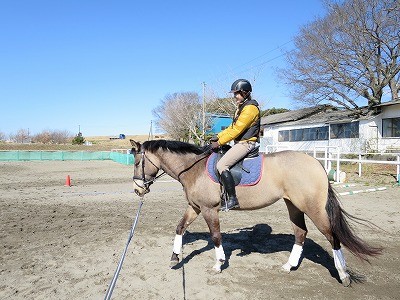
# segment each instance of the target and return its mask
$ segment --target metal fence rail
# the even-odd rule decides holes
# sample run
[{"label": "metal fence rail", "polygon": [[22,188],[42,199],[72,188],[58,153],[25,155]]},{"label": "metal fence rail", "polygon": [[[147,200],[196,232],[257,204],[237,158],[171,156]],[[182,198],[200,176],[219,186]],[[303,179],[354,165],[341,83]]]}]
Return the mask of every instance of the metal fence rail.
[{"label": "metal fence rail", "polygon": [[[340,175],[340,167],[341,163],[346,162],[358,163],[359,178],[362,174],[362,164],[375,164],[396,165],[396,180],[399,184],[400,176],[400,153],[383,153],[385,154],[377,153],[342,153],[340,147],[334,146],[315,146],[312,154],[316,159],[322,161],[325,169],[328,173],[332,168],[332,162],[336,162],[336,173]],[[265,147],[266,153],[281,151],[286,150],[291,150],[287,147],[281,147],[274,145],[268,145]],[[362,158],[368,155],[380,155],[391,156],[395,160],[374,160]],[[349,154],[358,155],[358,159],[343,158],[343,156]],[[339,176],[336,176],[336,182],[339,182]],[[305,153],[311,154],[311,152],[307,152]],[[321,157],[317,156],[319,155],[324,155]]]},{"label": "metal fence rail", "polygon": [[[324,166],[327,171],[332,169],[331,165],[332,161],[336,162],[337,170],[336,169],[337,174],[340,174],[340,164],[343,162],[347,162],[358,163],[359,177],[361,177],[362,173],[362,164],[375,164],[396,165],[396,181],[399,182],[400,178],[400,153],[385,153],[384,156],[391,156],[395,158],[395,160],[387,161],[389,160],[379,160],[363,159],[363,156],[370,155],[384,155],[377,153],[358,153],[358,159],[350,159],[341,157],[346,153],[341,153],[340,147],[320,146],[322,147],[315,147],[313,153],[314,157],[319,160],[324,161]],[[317,157],[317,149],[323,149],[324,157]],[[337,177],[336,181],[339,182],[339,176],[335,176]],[[330,149],[334,149],[334,152],[328,150]],[[331,157],[335,155],[337,157]]]}]

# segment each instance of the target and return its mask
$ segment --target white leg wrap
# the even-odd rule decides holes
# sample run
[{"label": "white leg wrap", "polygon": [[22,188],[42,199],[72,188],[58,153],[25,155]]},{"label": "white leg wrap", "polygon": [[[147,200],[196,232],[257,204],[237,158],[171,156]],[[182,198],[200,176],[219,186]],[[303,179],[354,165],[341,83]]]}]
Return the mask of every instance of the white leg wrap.
[{"label": "white leg wrap", "polygon": [[215,247],[216,259],[218,261],[225,261],[225,255],[222,245],[218,246],[220,247]]},{"label": "white leg wrap", "polygon": [[218,273],[222,272],[221,271],[221,268],[225,260],[225,254],[222,245],[218,246],[220,247],[215,247],[216,258],[216,262],[214,266],[213,265],[213,270]]},{"label": "white leg wrap", "polygon": [[297,245],[298,244],[294,244],[290,255],[288,261],[289,264],[293,267],[297,267],[299,263],[300,258],[303,251],[303,246]]},{"label": "white leg wrap", "polygon": [[303,251],[303,246],[302,246],[295,244],[294,244],[291,251],[288,261],[285,265],[282,266],[283,270],[289,273],[290,272],[292,267],[297,267],[299,263],[300,258]]},{"label": "white leg wrap", "polygon": [[347,267],[346,266],[346,262],[343,254],[342,249],[338,249],[340,250],[333,250],[333,254],[335,266],[339,274],[341,280],[349,276],[348,275],[346,272]]},{"label": "white leg wrap", "polygon": [[176,254],[180,254],[182,246],[182,237],[184,236],[176,234],[174,241],[173,252]]}]

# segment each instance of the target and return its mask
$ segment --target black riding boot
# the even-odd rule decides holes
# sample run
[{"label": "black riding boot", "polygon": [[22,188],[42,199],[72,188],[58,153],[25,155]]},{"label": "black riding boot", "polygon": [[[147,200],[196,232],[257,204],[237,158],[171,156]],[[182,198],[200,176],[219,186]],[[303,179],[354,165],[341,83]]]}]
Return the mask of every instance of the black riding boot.
[{"label": "black riding boot", "polygon": [[238,200],[236,196],[235,185],[233,177],[229,170],[226,170],[222,172],[220,177],[226,193],[227,193],[227,200],[226,202],[224,198],[222,199],[220,211],[227,211],[233,208],[239,208],[239,204]]}]

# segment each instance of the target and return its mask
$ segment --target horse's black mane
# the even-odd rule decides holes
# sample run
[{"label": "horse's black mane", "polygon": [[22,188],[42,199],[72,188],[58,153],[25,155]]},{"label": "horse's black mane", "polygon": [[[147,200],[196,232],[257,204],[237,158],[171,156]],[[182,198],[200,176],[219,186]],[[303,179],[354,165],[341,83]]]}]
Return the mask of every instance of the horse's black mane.
[{"label": "horse's black mane", "polygon": [[150,140],[152,141],[147,141],[142,144],[142,146],[145,151],[154,152],[161,148],[163,150],[168,150],[175,153],[187,154],[188,153],[201,154],[204,152],[203,148],[196,145],[179,141],[161,140]]}]

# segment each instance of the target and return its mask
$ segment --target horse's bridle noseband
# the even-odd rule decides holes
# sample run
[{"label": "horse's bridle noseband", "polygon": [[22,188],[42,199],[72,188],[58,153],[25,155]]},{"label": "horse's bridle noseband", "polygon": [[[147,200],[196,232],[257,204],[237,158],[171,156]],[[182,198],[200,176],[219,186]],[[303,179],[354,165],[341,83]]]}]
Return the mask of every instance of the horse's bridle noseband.
[{"label": "horse's bridle noseband", "polygon": [[[165,175],[165,172],[161,173],[160,175],[154,176],[148,179],[146,179],[145,168],[145,164],[146,158],[157,170],[156,174],[159,172],[160,168],[153,163],[146,155],[144,150],[140,151],[141,157],[139,162],[142,166],[142,172],[141,177],[137,176],[133,176],[133,183],[140,188],[144,188],[148,193],[150,185],[154,183],[156,179],[157,179],[162,176]],[[140,180],[143,182],[143,186],[138,185],[135,180]]]}]

